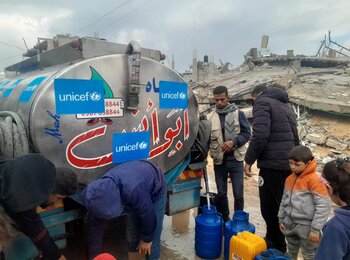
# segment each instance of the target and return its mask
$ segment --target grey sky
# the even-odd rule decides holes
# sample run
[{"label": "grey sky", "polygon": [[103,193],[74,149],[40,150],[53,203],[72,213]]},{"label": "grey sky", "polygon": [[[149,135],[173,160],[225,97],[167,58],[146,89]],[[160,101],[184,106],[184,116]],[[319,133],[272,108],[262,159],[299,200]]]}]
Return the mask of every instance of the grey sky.
[{"label": "grey sky", "polygon": [[32,47],[36,42],[38,37],[52,37],[57,34],[66,33],[81,36],[92,36],[96,31],[101,38],[121,43],[127,43],[131,40],[137,40],[143,47],[159,49],[170,59],[173,53],[175,57],[176,69],[182,72],[191,64],[193,49],[197,48],[198,58],[202,60],[205,54],[214,56],[214,61],[219,65],[219,58],[224,62],[228,61],[235,65],[239,65],[243,60],[243,55],[252,47],[259,47],[262,34],[270,35],[269,47],[274,53],[285,54],[287,49],[294,49],[296,54],[314,55],[317,51],[321,41],[328,30],[332,30],[332,39],[350,48],[350,32],[348,28],[350,4],[349,0],[296,0],[292,1],[270,0],[156,0],[101,0],[97,1],[63,0],[59,1],[47,0],[0,0],[0,72],[5,67],[21,60],[21,54],[25,51],[12,46],[25,49],[22,37],[26,40],[28,47]]}]

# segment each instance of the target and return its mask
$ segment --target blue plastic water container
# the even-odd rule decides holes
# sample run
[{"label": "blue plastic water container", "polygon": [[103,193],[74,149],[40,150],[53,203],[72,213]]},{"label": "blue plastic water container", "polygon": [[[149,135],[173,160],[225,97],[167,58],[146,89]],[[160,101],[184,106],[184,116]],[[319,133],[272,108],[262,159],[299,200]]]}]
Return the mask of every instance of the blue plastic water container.
[{"label": "blue plastic water container", "polygon": [[202,207],[202,214],[197,216],[195,220],[195,251],[197,255],[201,258],[208,259],[214,259],[220,257],[222,249],[222,229],[223,221],[222,217],[218,214],[215,206],[211,205],[210,208],[206,205]]},{"label": "blue plastic water container", "polygon": [[254,260],[290,260],[291,258],[286,254],[276,249],[272,248],[269,249],[262,252],[254,258],[256,259]]},{"label": "blue plastic water container", "polygon": [[229,259],[230,243],[231,237],[235,235],[239,232],[248,231],[252,233],[255,233],[255,227],[253,224],[249,223],[249,213],[248,213],[244,211],[235,211],[233,215],[233,216],[232,220],[228,220],[225,224],[224,231],[224,259],[227,260]]}]

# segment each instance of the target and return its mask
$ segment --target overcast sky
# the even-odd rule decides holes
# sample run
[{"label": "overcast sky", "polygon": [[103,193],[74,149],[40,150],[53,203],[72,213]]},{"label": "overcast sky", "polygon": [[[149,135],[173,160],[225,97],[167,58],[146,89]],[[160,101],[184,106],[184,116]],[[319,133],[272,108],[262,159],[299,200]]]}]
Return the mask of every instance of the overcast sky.
[{"label": "overcast sky", "polygon": [[170,65],[172,53],[175,58],[176,69],[181,72],[189,68],[193,55],[193,48],[197,49],[198,59],[203,60],[204,55],[213,55],[215,63],[219,64],[219,58],[224,62],[230,62],[236,66],[242,63],[244,54],[252,47],[260,47],[262,34],[269,35],[269,47],[273,53],[285,54],[287,49],[294,49],[295,54],[315,55],[325,34],[331,29],[332,39],[350,48],[350,0],[344,0],[225,0],[100,0],[96,1],[66,0],[55,1],[51,0],[0,0],[0,72],[8,65],[16,63],[22,59],[21,54],[25,51],[24,38],[29,48],[33,47],[39,37],[52,37],[58,34],[69,34],[82,36],[93,36],[95,32],[102,38],[121,43],[127,43],[131,40],[137,40],[143,47],[159,49],[167,55]]}]

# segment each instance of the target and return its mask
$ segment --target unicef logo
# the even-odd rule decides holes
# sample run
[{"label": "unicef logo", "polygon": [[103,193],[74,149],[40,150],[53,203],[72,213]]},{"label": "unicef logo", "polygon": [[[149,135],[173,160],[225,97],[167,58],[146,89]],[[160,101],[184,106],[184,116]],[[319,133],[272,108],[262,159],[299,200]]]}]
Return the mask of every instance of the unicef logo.
[{"label": "unicef logo", "polygon": [[90,97],[92,101],[97,101],[101,100],[101,94],[97,92],[94,92],[90,94]]},{"label": "unicef logo", "polygon": [[123,145],[117,146],[115,147],[115,151],[118,152],[131,152],[139,150],[144,150],[148,148],[148,143],[144,141],[140,142],[137,142],[133,144],[129,144],[127,143]]},{"label": "unicef logo", "polygon": [[181,99],[183,100],[187,97],[185,92],[181,92],[177,91],[178,92],[171,92],[163,93],[161,94],[161,98],[166,99],[176,100]]},{"label": "unicef logo", "polygon": [[148,144],[146,142],[142,142],[139,144],[139,148],[142,149],[142,150],[147,148]]},{"label": "unicef logo", "polygon": [[186,99],[186,94],[182,92],[180,92],[179,97],[181,99]]}]

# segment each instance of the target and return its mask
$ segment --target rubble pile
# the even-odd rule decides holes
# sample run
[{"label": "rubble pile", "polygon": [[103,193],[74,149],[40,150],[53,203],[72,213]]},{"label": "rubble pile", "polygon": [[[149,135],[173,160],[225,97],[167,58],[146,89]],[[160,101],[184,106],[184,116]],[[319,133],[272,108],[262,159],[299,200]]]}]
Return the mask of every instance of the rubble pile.
[{"label": "rubble pile", "polygon": [[[311,149],[318,160],[320,166],[329,161],[340,156],[350,156],[350,136],[335,130],[330,126],[336,123],[331,120],[326,120],[330,123],[326,124],[325,125],[323,121],[319,122],[313,119],[313,117],[307,113],[304,113],[298,120],[298,128],[299,136],[303,144],[307,146]],[[350,126],[350,120],[348,123],[346,119],[337,126],[343,128],[346,128]]]},{"label": "rubble pile", "polygon": [[[242,107],[251,105],[251,91],[258,85],[274,86],[286,89],[297,114],[299,122],[299,134],[302,142],[313,150],[321,165],[331,159],[341,156],[350,156],[350,59],[334,59],[302,56],[288,57],[274,55],[273,57],[246,58],[246,62],[236,69],[217,75],[213,78],[191,83],[200,105],[200,112],[204,113],[208,111],[213,104],[212,89],[222,84],[228,88],[230,99]],[[320,121],[314,120],[314,113],[321,113],[321,117],[327,118]],[[337,123],[339,117],[343,118],[337,129],[332,129]],[[310,112],[301,115],[300,111]]]}]

